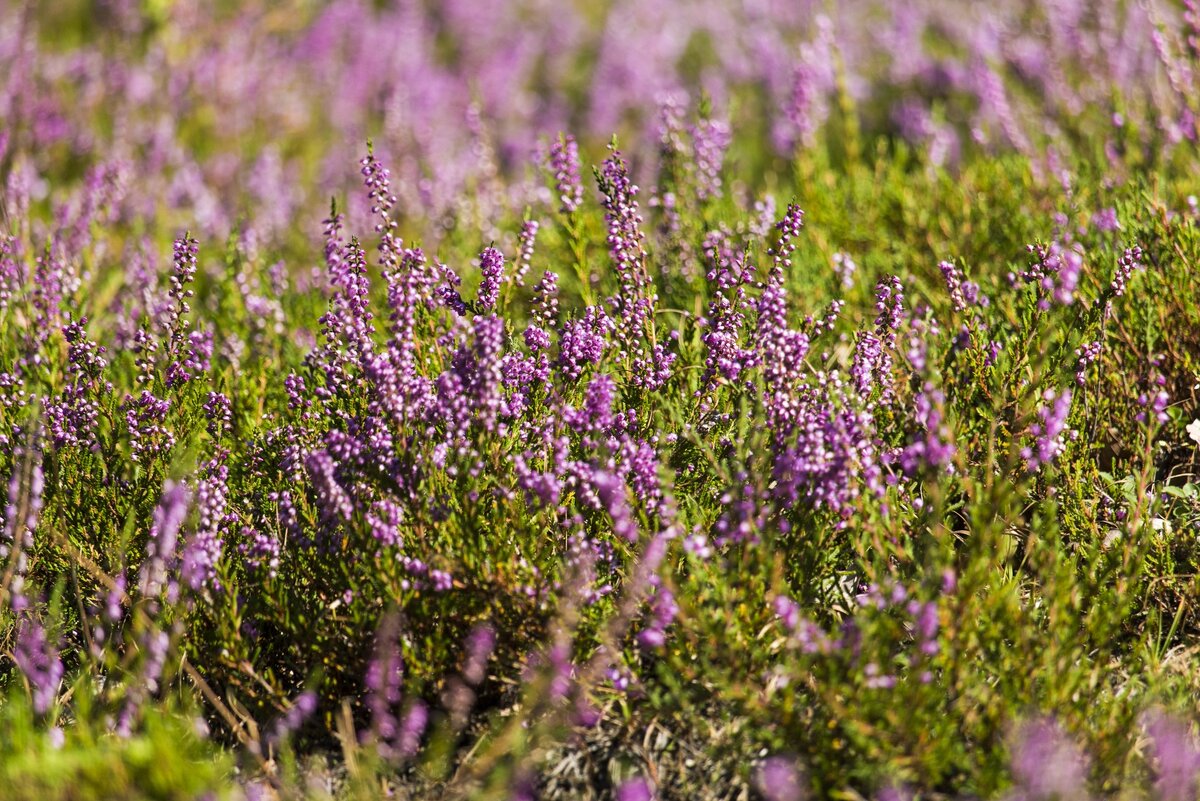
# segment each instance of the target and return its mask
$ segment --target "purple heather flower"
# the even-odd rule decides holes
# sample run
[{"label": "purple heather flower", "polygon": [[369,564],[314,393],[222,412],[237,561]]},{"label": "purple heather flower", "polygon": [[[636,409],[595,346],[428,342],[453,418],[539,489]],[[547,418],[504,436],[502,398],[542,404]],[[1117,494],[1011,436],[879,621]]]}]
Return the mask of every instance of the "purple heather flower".
[{"label": "purple heather flower", "polygon": [[519,238],[518,252],[511,278],[512,282],[518,286],[524,286],[525,277],[531,266],[536,240],[540,225],[537,220],[527,219],[523,223]]},{"label": "purple heather flower", "polygon": [[801,801],[805,795],[801,780],[801,776],[793,760],[779,755],[762,760],[756,772],[756,784],[766,801]]},{"label": "purple heather flower", "polygon": [[446,592],[453,588],[453,579],[451,575],[444,571],[436,569],[430,569],[428,574],[433,591],[438,592]]},{"label": "purple heather flower", "polygon": [[832,20],[823,13],[816,16],[816,30],[811,40],[800,45],[796,59],[792,59],[790,81],[785,74],[781,76],[786,83],[779,116],[774,123],[773,139],[778,151],[785,152],[797,146],[811,148],[815,143],[815,135],[827,116],[828,97],[835,87],[836,75],[834,70],[836,43]]},{"label": "purple heather flower", "polygon": [[190,493],[186,485],[168,480],[164,485],[162,497],[153,514],[153,520],[146,546],[146,557],[139,573],[138,586],[141,597],[155,599],[166,589],[168,601],[173,600],[173,579],[169,576],[174,560],[179,531],[188,513],[190,504]]},{"label": "purple heather flower", "polygon": [[612,519],[612,529],[614,534],[629,543],[637,542],[639,535],[639,528],[628,504],[625,483],[611,473],[597,471],[593,477],[593,487],[601,503]]},{"label": "purple heather flower", "polygon": [[645,293],[651,284],[646,262],[645,238],[641,228],[642,219],[637,200],[638,188],[630,179],[627,166],[619,151],[614,149],[597,175],[608,227],[608,243],[612,260],[620,285],[617,293],[612,302],[616,315],[621,321],[621,336],[630,342],[642,337],[644,324],[650,323]]},{"label": "purple heather flower", "polygon": [[67,372],[80,379],[98,380],[108,364],[105,357],[106,349],[88,339],[86,329],[88,319],[84,317],[77,322],[68,323],[63,329],[64,338],[69,342]]},{"label": "purple heather flower", "polygon": [[219,457],[204,465],[196,491],[196,505],[199,517],[196,529],[187,542],[181,555],[180,574],[184,581],[193,592],[222,590],[217,575],[217,566],[222,554],[224,539],[231,516],[228,512],[228,468]]},{"label": "purple heather flower", "polygon": [[15,644],[13,648],[13,660],[29,684],[32,695],[32,702],[35,714],[46,715],[57,698],[59,687],[64,675],[64,668],[57,649],[48,637],[45,629],[39,622],[24,615],[18,624]]},{"label": "purple heather flower", "polygon": [[[641,501],[649,514],[656,514],[660,511],[659,507],[663,499],[662,489],[659,477],[659,461],[655,447],[648,441],[631,437],[624,433],[620,437],[618,456],[621,471],[628,477],[628,483],[636,498]],[[614,419],[614,428],[619,429],[625,427],[622,414],[618,414]]]},{"label": "purple heather flower", "polygon": [[813,338],[817,337],[824,333],[833,331],[841,312],[845,305],[845,301],[838,299],[831,301],[824,314],[821,318],[814,320],[810,317],[806,318],[806,324],[812,326],[811,334]]},{"label": "purple heather flower", "polygon": [[840,284],[843,289],[849,289],[853,287],[854,283],[854,275],[858,269],[858,265],[854,261],[848,254],[841,252],[835,252],[831,257],[834,274],[840,279]]},{"label": "purple heather flower", "polygon": [[885,353],[879,340],[872,332],[858,332],[850,372],[858,393],[865,399],[869,398],[876,387],[884,388],[891,380],[883,371]]},{"label": "purple heather flower", "polygon": [[487,663],[496,643],[496,634],[490,625],[478,625],[471,633],[467,640],[464,663],[461,673],[464,680],[471,686],[479,686],[486,677]]},{"label": "purple heather flower", "polygon": [[373,504],[367,515],[367,520],[373,538],[383,546],[388,547],[394,547],[402,544],[400,528],[403,517],[403,507],[398,503],[389,499],[381,499]]},{"label": "purple heather flower", "polygon": [[480,259],[482,278],[478,291],[477,306],[478,310],[486,312],[494,309],[499,298],[499,291],[503,279],[504,263],[504,258],[500,251],[493,247],[488,247],[481,252]]},{"label": "purple heather flower", "polygon": [[571,380],[579,379],[588,364],[599,364],[606,347],[606,337],[613,329],[613,323],[599,306],[587,307],[583,319],[570,321],[565,325],[561,335],[558,362],[566,377]]},{"label": "purple heather flower", "polygon": [[1037,472],[1042,466],[1055,460],[1065,449],[1065,437],[1069,432],[1067,428],[1067,418],[1071,409],[1072,393],[1067,389],[1059,393],[1047,389],[1043,397],[1046,403],[1038,408],[1038,421],[1030,426],[1029,434],[1033,439],[1033,443],[1022,450],[1022,456],[1029,472]]},{"label": "purple heather flower", "polygon": [[165,456],[175,445],[175,437],[171,430],[166,427],[166,418],[171,405],[169,400],[157,398],[146,389],[135,399],[127,395],[124,404],[125,416],[130,437],[131,459],[136,462],[146,462],[157,457]]},{"label": "purple heather flower", "polygon": [[557,140],[550,148],[548,167],[554,179],[556,195],[559,202],[559,210],[565,214],[573,214],[582,203],[583,195],[578,148],[577,143],[571,135],[560,134]]},{"label": "purple heather flower", "polygon": [[721,173],[726,153],[732,138],[731,128],[726,122],[712,119],[704,119],[691,126],[691,136],[694,153],[694,165],[697,175],[697,187],[698,197],[702,200],[719,197],[722,187]]},{"label": "purple heather flower", "polygon": [[1107,207],[1096,212],[1092,215],[1091,222],[1092,226],[1098,230],[1104,232],[1112,232],[1122,229],[1118,219],[1116,209],[1112,207]]},{"label": "purple heather flower", "polygon": [[559,310],[558,297],[558,277],[556,273],[546,270],[541,280],[534,287],[535,303],[531,311],[532,323],[545,330],[552,330],[557,327]]},{"label": "purple heather flower", "polygon": [[[1160,424],[1166,424],[1169,420],[1168,410],[1170,403],[1170,395],[1164,390],[1160,389],[1149,393],[1143,392],[1137,399],[1138,406],[1148,407],[1154,419]],[[1144,423],[1148,420],[1146,411],[1141,411],[1134,418],[1139,422]]]},{"label": "purple heather flower", "polygon": [[277,538],[268,532],[263,532],[247,526],[242,528],[239,551],[246,559],[246,566],[252,571],[264,570],[269,578],[276,578],[280,560],[280,544]]},{"label": "purple heather flower", "polygon": [[672,376],[672,367],[678,355],[670,352],[662,342],[651,344],[648,355],[644,347],[639,347],[636,351],[631,363],[631,374],[630,381],[633,386],[648,392],[658,391],[664,387]]},{"label": "purple heather flower", "polygon": [[1085,344],[1075,351],[1077,358],[1077,366],[1075,376],[1076,385],[1084,386],[1086,382],[1086,375],[1088,367],[1098,361],[1100,357],[1102,349],[1102,343],[1099,341],[1093,341]]},{"label": "purple heather flower", "polygon": [[203,408],[207,422],[207,432],[215,439],[219,439],[229,427],[232,421],[232,409],[230,399],[222,393],[216,392],[209,392]]},{"label": "purple heather flower", "polygon": [[168,633],[152,626],[139,639],[139,643],[142,653],[142,664],[140,673],[141,689],[148,693],[156,693],[159,688],[159,683],[169,654],[170,644],[170,637]]},{"label": "purple heather flower", "polygon": [[963,292],[963,281],[961,272],[958,267],[948,261],[941,261],[938,266],[946,282],[953,308],[957,312],[963,312],[968,306],[968,302]]},{"label": "purple heather flower", "polygon": [[0,311],[7,309],[14,297],[18,297],[26,283],[26,268],[21,258],[19,258],[20,244],[18,238],[14,235],[0,235]]},{"label": "purple heather flower", "polygon": [[938,648],[937,637],[940,625],[938,608],[936,602],[928,602],[922,603],[914,601],[910,603],[909,610],[913,617],[917,636],[922,653],[930,656],[937,653]]},{"label": "purple heather flower", "polygon": [[290,491],[284,490],[267,494],[268,499],[277,505],[277,518],[282,531],[299,541],[304,541],[299,523],[298,514]]},{"label": "purple heather flower", "polygon": [[876,285],[876,308],[878,315],[875,320],[876,331],[888,351],[896,349],[896,336],[905,317],[903,285],[897,276],[884,276]]},{"label": "purple heather flower", "polygon": [[71,384],[66,387],[56,400],[48,401],[45,408],[46,425],[51,439],[56,449],[67,447],[82,447],[95,450],[96,444],[96,431],[99,415],[99,406],[89,395],[87,388],[78,384]]},{"label": "purple heather flower", "polygon": [[641,777],[636,777],[625,781],[618,786],[614,795],[615,801],[654,801],[655,797],[652,787],[647,780]]},{"label": "purple heather flower", "polygon": [[703,329],[701,339],[706,348],[705,371],[702,376],[700,394],[711,393],[716,386],[718,377],[735,383],[747,368],[754,364],[756,355],[754,348],[742,347],[741,340],[746,333],[747,311],[753,307],[744,290],[752,275],[745,265],[744,254],[734,255],[722,232],[710,232],[705,239],[705,253],[714,266],[705,276],[714,286],[706,317],[701,322]]},{"label": "purple heather flower", "polygon": [[1013,753],[1012,770],[1015,782],[1014,801],[1068,801],[1087,798],[1087,765],[1080,751],[1053,720],[1038,720],[1026,724],[1019,729]]},{"label": "purple heather flower", "polygon": [[876,450],[873,420],[869,411],[856,409],[842,396],[840,386],[832,382],[822,391],[807,386],[776,413],[773,475],[776,483],[772,491],[776,498],[789,508],[805,500],[817,508],[828,508],[840,515],[846,514],[864,486],[878,496],[883,490],[882,477]]},{"label": "purple heather flower", "polygon": [[759,362],[762,366],[768,391],[772,393],[789,392],[798,379],[804,358],[809,351],[809,339],[803,332],[791,330],[788,325],[786,291],[780,286],[771,282],[763,291],[757,306],[758,313],[756,339],[760,347]]},{"label": "purple heather flower", "polygon": [[662,647],[666,642],[666,630],[674,621],[679,611],[672,592],[660,583],[656,586],[650,601],[650,614],[644,628],[638,633],[637,640],[645,648],[653,650]]},{"label": "purple heather flower", "polygon": [[396,196],[392,194],[390,183],[390,170],[383,166],[371,151],[360,161],[361,171],[371,204],[370,212],[380,219],[375,228],[377,233],[390,234],[397,224],[390,218],[390,211],[397,201]]},{"label": "purple heather flower", "polygon": [[441,305],[460,316],[466,315],[468,308],[458,289],[461,283],[461,278],[451,269],[443,265],[439,265],[442,281],[435,291]]},{"label": "purple heather flower", "polygon": [[775,245],[769,252],[773,261],[770,276],[771,283],[778,283],[782,282],[791,265],[791,256],[796,247],[795,240],[800,234],[803,223],[804,212],[796,204],[792,203],[788,207],[786,215],[774,226],[779,235]]},{"label": "purple heather flower", "polygon": [[1126,249],[1118,261],[1118,265],[1110,286],[1114,297],[1121,297],[1124,293],[1133,271],[1142,267],[1141,261],[1143,254],[1142,250],[1139,246],[1135,245]]},{"label": "purple heather flower", "polygon": [[[191,311],[189,300],[195,293],[189,286],[194,282],[197,266],[198,243],[189,234],[175,241],[173,267],[168,294],[171,304],[166,321],[170,334],[168,348],[167,387],[175,387],[187,381],[192,377],[187,368],[197,369],[196,363],[201,360],[195,357],[195,348],[204,344],[190,340],[188,329],[190,323],[183,317]],[[211,354],[211,341],[208,345],[208,353]]]},{"label": "purple heather flower", "polygon": [[285,713],[276,723],[271,735],[271,741],[277,744],[285,740],[302,727],[306,720],[314,714],[318,705],[318,696],[314,691],[305,690],[294,699]]},{"label": "purple heather flower", "polygon": [[913,801],[914,795],[910,790],[902,786],[891,784],[886,786],[875,796],[874,801]]},{"label": "purple heather flower", "polygon": [[1060,305],[1069,305],[1073,303],[1083,268],[1083,253],[1078,245],[1066,246],[1058,242],[1052,242],[1049,246],[1035,245],[1028,245],[1027,249],[1036,259],[1035,263],[1018,274],[1019,279],[1038,288],[1039,308],[1044,311],[1049,309],[1051,299]]},{"label": "purple heather flower", "polygon": [[419,700],[415,700],[402,719],[396,743],[396,753],[402,758],[411,760],[419,751],[422,737],[428,724],[428,710],[424,703]]},{"label": "purple heather flower", "polygon": [[369,291],[365,254],[357,241],[353,240],[329,264],[331,286],[334,292],[328,312],[320,318],[324,343],[307,356],[306,362],[325,378],[324,385],[316,388],[316,394],[323,399],[343,393],[349,388],[351,365],[368,365],[374,357],[372,314],[369,310]]},{"label": "purple heather flower", "polygon": [[575,430],[583,433],[600,434],[606,432],[614,425],[615,417],[613,407],[617,389],[615,381],[605,373],[594,377],[586,389],[584,403],[579,409],[567,410],[564,416],[565,422]]},{"label": "purple heather flower", "polygon": [[496,431],[500,414],[503,409],[503,352],[505,339],[504,320],[497,316],[477,316],[473,322],[473,344],[469,347],[461,346],[452,359],[450,368],[437,379],[437,400],[431,413],[445,424],[449,442],[463,441],[473,420],[488,432]]},{"label": "purple heather flower", "polygon": [[1171,718],[1162,713],[1155,713],[1148,716],[1146,728],[1151,740],[1151,753],[1154,759],[1155,789],[1156,797],[1162,801],[1188,801],[1195,798],[1200,784],[1200,749],[1185,722]]},{"label": "purple heather flower", "polygon": [[714,553],[707,536],[704,532],[694,532],[686,537],[683,542],[683,548],[685,552],[703,561],[709,559]]},{"label": "purple heather flower", "polygon": [[304,462],[310,475],[322,517],[327,523],[332,522],[349,520],[354,510],[353,501],[339,481],[337,475],[336,463],[327,449],[319,449],[310,454]]},{"label": "purple heather flower", "polygon": [[548,350],[551,344],[550,336],[542,329],[534,325],[530,325],[523,334],[523,338],[528,349],[532,352],[536,353],[540,351]]},{"label": "purple heather flower", "polygon": [[503,385],[505,389],[512,391],[507,401],[506,417],[519,418],[527,407],[536,387],[549,381],[552,373],[548,356],[542,352],[535,357],[526,357],[518,353],[512,352],[505,355],[502,363]]},{"label": "purple heather flower", "polygon": [[170,281],[169,297],[174,301],[174,312],[169,320],[173,324],[178,324],[180,317],[190,311],[189,298],[193,297],[194,291],[189,288],[195,277],[197,266],[198,242],[188,234],[174,241],[173,247],[174,253],[173,270]]},{"label": "purple heather flower", "polygon": [[112,585],[107,591],[101,613],[105,621],[109,623],[117,623],[122,618],[127,587],[127,576],[123,570],[114,577]]},{"label": "purple heather flower", "polygon": [[1083,266],[1082,256],[1076,251],[1068,250],[1063,257],[1062,266],[1058,273],[1055,284],[1054,297],[1055,301],[1062,305],[1069,305],[1073,303]]},{"label": "purple heather flower", "polygon": [[776,615],[787,629],[794,632],[798,628],[801,622],[800,609],[799,605],[794,601],[786,596],[780,595],[775,598],[773,606]]},{"label": "purple heather flower", "polygon": [[97,448],[96,432],[100,411],[99,396],[111,393],[113,385],[101,377],[108,363],[105,357],[106,349],[88,339],[86,331],[87,318],[82,318],[77,322],[70,322],[63,327],[64,338],[69,342],[67,371],[69,382],[60,395],[46,403],[45,414],[50,437],[56,448],[73,447]]},{"label": "purple heather flower", "polygon": [[387,616],[376,633],[374,650],[366,672],[365,683],[367,692],[366,705],[371,714],[371,732],[384,756],[391,754],[401,733],[401,726],[395,711],[401,700],[404,667],[399,647],[399,620],[394,616]]},{"label": "purple heather flower", "polygon": [[956,449],[949,441],[949,432],[943,423],[943,406],[945,401],[943,392],[927,382],[914,397],[915,421],[923,430],[915,435],[912,442],[902,450],[899,457],[901,468],[907,476],[915,476],[923,466],[937,470],[946,468],[953,458]]}]

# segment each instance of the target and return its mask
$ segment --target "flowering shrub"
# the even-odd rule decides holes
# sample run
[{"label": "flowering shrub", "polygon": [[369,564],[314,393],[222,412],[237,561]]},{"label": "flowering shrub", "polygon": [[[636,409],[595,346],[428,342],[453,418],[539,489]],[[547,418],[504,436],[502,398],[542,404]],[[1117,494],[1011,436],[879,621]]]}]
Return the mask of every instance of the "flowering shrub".
[{"label": "flowering shrub", "polygon": [[[1127,792],[1193,798],[1197,780],[1194,577],[1200,566],[1194,418],[1200,414],[1200,213],[1194,203],[1198,11],[1137,3],[1122,11],[1005,3],[981,16],[863,2],[814,16],[782,8],[613,3],[599,22],[569,7],[330,3],[281,23],[264,7],[202,9],[185,2],[137,9],[117,2],[46,29],[37,10],[2,10],[5,126],[0,135],[0,474],[7,478],[0,547],[2,772],[32,797],[324,797],[651,798],[953,795],[1045,799]],[[328,189],[336,199],[325,213],[309,199]],[[122,775],[108,792],[92,770]],[[364,131],[381,132],[353,164]]]}]

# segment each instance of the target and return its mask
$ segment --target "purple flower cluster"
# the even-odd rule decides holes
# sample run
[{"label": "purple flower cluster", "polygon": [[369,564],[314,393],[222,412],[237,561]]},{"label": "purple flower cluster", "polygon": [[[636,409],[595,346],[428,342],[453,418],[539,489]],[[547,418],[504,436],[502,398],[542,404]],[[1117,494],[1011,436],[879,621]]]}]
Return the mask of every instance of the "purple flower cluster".
[{"label": "purple flower cluster", "polygon": [[232,407],[230,399],[225,394],[217,392],[209,392],[203,408],[207,422],[207,430],[213,438],[219,440],[230,427],[232,420]]},{"label": "purple flower cluster", "polygon": [[245,559],[247,567],[252,571],[262,571],[270,578],[276,578],[280,563],[281,545],[277,538],[270,534],[250,527],[242,527],[238,549]]},{"label": "purple flower cluster", "polygon": [[13,660],[30,686],[34,711],[39,715],[46,715],[57,700],[60,685],[64,675],[64,667],[56,648],[42,625],[29,617],[24,617],[18,625],[15,644],[13,648]]},{"label": "purple flower cluster", "polygon": [[271,742],[278,744],[285,740],[300,729],[304,724],[316,711],[319,699],[316,693],[310,689],[300,693],[290,705],[284,715],[277,720],[270,736]]},{"label": "purple flower cluster", "polygon": [[196,490],[197,526],[182,550],[180,569],[181,578],[193,592],[221,591],[221,586],[217,573],[228,525],[237,518],[228,510],[228,467],[219,456],[204,465]]},{"label": "purple flower cluster", "polygon": [[790,394],[801,375],[801,367],[810,345],[809,338],[801,331],[791,329],[787,319],[788,312],[787,295],[782,287],[772,282],[763,291],[758,300],[755,339],[759,345],[758,362],[762,365],[764,379],[768,393],[783,398]]},{"label": "purple flower cluster", "polygon": [[161,499],[155,509],[146,547],[146,555],[139,572],[138,589],[140,597],[156,602],[164,594],[168,603],[173,603],[178,593],[178,586],[174,577],[175,559],[179,533],[188,513],[191,503],[191,493],[186,485],[168,481],[164,486]]},{"label": "purple flower cluster", "polygon": [[1141,268],[1142,250],[1139,246],[1135,245],[1126,249],[1118,261],[1117,268],[1110,286],[1113,297],[1122,297],[1134,270]]},{"label": "purple flower cluster", "polygon": [[804,213],[797,204],[789,204],[786,214],[775,226],[778,236],[777,242],[770,251],[773,261],[771,272],[771,283],[781,283],[791,266],[791,256],[796,246],[795,239],[800,236]]},{"label": "purple flower cluster", "polygon": [[[1163,801],[1182,801],[1194,797],[1200,786],[1200,749],[1186,724],[1159,712],[1147,715],[1144,724],[1151,741],[1151,751],[1156,762],[1154,788],[1157,797]],[[1200,14],[1196,19],[1200,30]]]},{"label": "purple flower cluster", "polygon": [[696,171],[698,175],[698,196],[702,200],[718,197],[723,189],[721,175],[726,152],[732,141],[732,130],[727,122],[709,118],[700,121],[691,127],[691,136],[693,144]]},{"label": "purple flower cluster", "polygon": [[618,314],[623,318],[640,312],[637,302],[650,282],[647,270],[644,237],[641,228],[642,219],[636,199],[639,189],[630,179],[627,165],[619,152],[614,149],[597,175],[608,225],[608,242],[613,266],[617,273],[620,289],[614,300]]},{"label": "purple flower cluster", "polygon": [[1086,376],[1088,368],[1099,360],[1102,352],[1102,341],[1093,341],[1084,344],[1075,351],[1077,362],[1075,377],[1076,384],[1083,387],[1086,383]]},{"label": "purple flower cluster", "polygon": [[519,238],[518,252],[511,280],[516,286],[524,286],[525,277],[531,267],[537,235],[541,226],[537,220],[528,219],[523,223]]},{"label": "purple flower cluster", "polygon": [[1037,412],[1038,421],[1030,425],[1028,435],[1032,440],[1031,444],[1022,449],[1021,455],[1029,472],[1037,472],[1045,465],[1051,463],[1065,451],[1066,440],[1072,433],[1066,423],[1071,410],[1072,394],[1068,388],[1058,393],[1047,389],[1043,397],[1044,404],[1040,406]]},{"label": "purple flower cluster", "polygon": [[1013,797],[1022,801],[1046,801],[1053,798],[1063,799],[1086,798],[1088,766],[1081,752],[1054,720],[1042,719],[1027,722],[1018,733],[1012,760],[1012,770],[1016,786]]},{"label": "purple flower cluster", "polygon": [[1039,308],[1044,311],[1050,309],[1051,301],[1063,306],[1070,305],[1074,302],[1084,264],[1084,255],[1079,245],[1065,245],[1056,241],[1047,246],[1041,245],[1028,245],[1027,250],[1035,257],[1035,262],[1029,267],[1016,275],[1016,279],[1036,287],[1039,295]]},{"label": "purple flower cluster", "polygon": [[982,296],[977,284],[964,280],[960,268],[949,262],[943,261],[937,266],[945,279],[953,308],[957,312],[962,312],[975,305],[988,306],[988,300],[986,296]]},{"label": "purple flower cluster", "polygon": [[145,462],[167,455],[175,445],[175,435],[167,426],[167,418],[172,403],[166,399],[159,399],[146,389],[136,399],[127,396],[124,403],[125,417],[130,439],[131,459],[136,462]]},{"label": "purple flower cluster", "polygon": [[481,312],[488,312],[494,309],[499,298],[500,287],[503,279],[504,265],[504,257],[496,248],[488,247],[480,255],[480,260],[482,279],[478,292],[477,307]]},{"label": "purple flower cluster", "polygon": [[831,258],[834,274],[839,278],[842,289],[848,289],[854,286],[854,274],[857,272],[858,266],[855,262],[848,254],[841,252],[835,252]]},{"label": "purple flower cluster", "polygon": [[854,503],[864,488],[876,494],[883,492],[882,472],[876,447],[872,415],[848,395],[844,382],[835,374],[821,375],[817,386],[805,386],[790,399],[790,405],[775,415],[774,453],[773,477],[775,482],[774,496],[788,509],[804,502],[817,509],[827,508],[842,518],[850,514]]},{"label": "purple flower cluster", "polygon": [[[772,606],[776,617],[789,635],[789,644],[809,660],[844,664],[860,672],[862,684],[866,689],[889,690],[908,679],[924,686],[935,680],[933,659],[940,653],[941,612],[937,600],[922,601],[914,597],[905,584],[889,579],[881,583],[866,586],[855,598],[858,610],[842,621],[839,632],[832,634],[805,617],[800,606],[787,596],[777,596]],[[942,593],[952,592],[954,587],[943,582]]]},{"label": "purple flower cluster", "polygon": [[[134,528],[128,553],[99,556],[115,576],[86,600],[100,620],[89,651],[105,671],[141,669],[114,729],[131,732],[138,707],[168,683],[174,648],[209,649],[196,627],[226,650],[205,669],[254,674],[280,714],[265,742],[279,744],[315,713],[321,689],[294,695],[311,678],[271,660],[311,656],[278,621],[280,601],[308,592],[324,617],[314,640],[363,646],[357,626],[383,618],[372,649],[346,647],[327,681],[362,678],[366,695],[351,711],[370,724],[361,736],[392,761],[413,759],[435,714],[424,704],[438,692],[455,735],[464,732],[492,669],[519,663],[508,650],[545,634],[545,648],[524,654],[529,676],[548,677],[529,719],[570,709],[571,722],[588,726],[600,715],[591,695],[603,677],[636,698],[638,665],[673,665],[677,632],[711,612],[684,594],[757,549],[789,549],[769,585],[788,646],[770,652],[809,665],[831,664],[873,695],[932,684],[940,671],[947,603],[900,581],[942,507],[961,470],[976,469],[982,397],[1006,380],[996,355],[1019,336],[1036,303],[1068,305],[1098,289],[1083,277],[1084,250],[1071,239],[1037,249],[1015,303],[995,307],[949,260],[938,265],[956,323],[943,330],[929,305],[906,306],[906,284],[890,274],[878,281],[866,320],[835,299],[821,317],[797,313],[787,293],[828,284],[796,273],[805,213],[793,203],[775,225],[719,220],[717,198],[750,209],[752,196],[720,186],[730,128],[707,118],[688,129],[678,108],[666,104],[661,156],[689,154],[694,163],[656,189],[658,227],[648,237],[628,165],[615,149],[597,173],[606,227],[609,300],[580,310],[559,307],[594,288],[588,276],[560,291],[553,271],[524,291],[539,225],[527,212],[509,274],[500,248],[482,249],[476,299],[464,301],[458,274],[398,237],[402,191],[373,151],[361,164],[367,205],[350,211],[375,227],[369,246],[345,235],[336,208],[325,224],[325,270],[306,277],[261,262],[269,250],[250,229],[230,240],[232,296],[194,300],[200,317],[229,300],[228,331],[191,318],[199,247],[189,235],[177,240],[164,298],[152,298],[157,276],[143,282],[148,295],[126,307],[128,342],[110,351],[88,337],[87,319],[72,317],[69,260],[47,247],[40,268],[61,273],[40,301],[42,318],[62,320],[65,355],[53,332],[0,377],[0,396],[13,421],[41,399],[54,469],[79,469],[106,503],[127,504]],[[54,707],[64,672],[53,629],[28,614],[38,598],[24,593],[42,489],[41,452],[10,447],[15,427],[2,435],[13,464],[2,548],[13,568],[6,591],[18,616],[14,655],[41,715]],[[1029,426],[1013,438],[1029,475],[1064,456],[1073,392],[1048,390],[1071,372],[1036,364],[1017,390],[1040,397]],[[595,219],[584,217],[575,140],[561,138],[550,154],[566,234],[549,244],[574,252]],[[480,625],[467,639],[458,675],[425,684],[446,649],[425,648],[430,621],[468,626],[499,609],[532,621],[518,632]],[[301,298],[328,302],[317,331],[278,342],[257,317],[305,307],[286,287],[298,283]],[[757,780],[764,796],[783,799],[799,794],[796,766],[777,757],[762,764]],[[793,88],[797,114],[819,108],[824,68],[807,58]],[[988,79],[989,114],[1014,144],[1026,145],[1003,85]],[[495,170],[511,155],[492,149],[480,100],[472,112],[477,157]],[[831,612],[805,608],[779,592],[854,595],[858,602]],[[1113,334],[1102,329],[1076,352],[1079,385]],[[581,654],[571,637],[580,620],[605,623],[597,653]],[[1144,254],[1135,245],[1120,258],[1110,289],[1119,298]],[[837,550],[810,575],[789,562],[809,545]],[[501,200],[480,189],[458,210],[491,218]],[[1156,372],[1144,414],[1166,419],[1165,378]],[[842,564],[846,542],[879,552],[858,574]],[[843,288],[853,288],[856,265],[839,251],[833,269]],[[280,373],[254,396],[241,366]],[[1046,480],[1022,474],[1002,477],[1023,492],[1043,492]],[[184,482],[162,481],[194,452],[200,468]],[[51,494],[58,516],[74,521],[63,500],[77,489],[64,483]],[[118,395],[109,380],[135,379],[140,391]],[[816,131],[796,116],[793,133],[804,140]],[[383,292],[386,284],[386,324],[372,313]]]},{"label": "purple flower cluster", "polygon": [[747,317],[753,306],[746,290],[753,276],[742,254],[735,255],[719,244],[723,237],[716,231],[707,236],[705,249],[712,266],[706,276],[713,290],[707,316],[700,321],[704,330],[701,339],[706,349],[704,374],[701,379],[700,394],[710,394],[719,379],[731,382],[738,382],[746,368],[754,364],[756,356],[754,349],[741,343],[747,334]]},{"label": "purple flower cluster", "polygon": [[802,782],[801,775],[794,762],[784,757],[775,756],[765,759],[758,767],[756,773],[756,784],[767,801],[801,801],[807,794]]},{"label": "purple flower cluster", "polygon": [[899,464],[905,475],[914,476],[922,469],[942,470],[948,467],[955,454],[955,447],[950,441],[950,432],[944,421],[944,395],[941,390],[927,382],[913,399],[915,421],[920,428],[919,433],[914,436],[913,441],[900,452]]},{"label": "purple flower cluster", "polygon": [[565,325],[560,338],[558,364],[568,379],[578,379],[583,373],[587,365],[598,365],[607,347],[607,339],[614,329],[614,325],[601,307],[595,306],[587,309],[582,319],[570,321]]},{"label": "purple flower cluster", "polygon": [[373,655],[366,672],[365,683],[367,692],[366,705],[371,714],[371,727],[368,736],[373,739],[382,756],[393,759],[409,759],[417,752],[427,721],[426,707],[418,700],[411,704],[406,714],[399,716],[397,710],[402,699],[403,659],[399,649],[399,624],[396,616],[389,616],[377,634]]},{"label": "purple flower cluster", "polygon": [[166,381],[168,387],[176,387],[192,378],[194,373],[207,368],[206,362],[211,353],[211,342],[206,344],[203,338],[193,340],[189,322],[185,317],[191,310],[189,299],[195,295],[191,285],[195,279],[197,267],[198,242],[188,234],[175,241],[173,265],[168,296],[171,303],[165,322],[170,334],[166,352],[170,361],[167,366]]},{"label": "purple flower cluster", "polygon": [[583,202],[583,190],[580,175],[580,163],[577,143],[570,134],[560,134],[557,140],[551,145],[548,166],[553,178],[560,212],[573,215]]}]

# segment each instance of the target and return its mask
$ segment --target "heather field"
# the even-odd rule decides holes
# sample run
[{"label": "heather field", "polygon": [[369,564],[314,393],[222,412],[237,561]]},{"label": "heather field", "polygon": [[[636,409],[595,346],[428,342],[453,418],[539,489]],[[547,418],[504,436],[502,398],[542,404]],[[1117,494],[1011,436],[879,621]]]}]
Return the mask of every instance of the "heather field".
[{"label": "heather field", "polygon": [[0,800],[422,801],[1197,800],[1200,787],[1200,11],[1198,0],[603,0],[0,0],[0,605]]}]

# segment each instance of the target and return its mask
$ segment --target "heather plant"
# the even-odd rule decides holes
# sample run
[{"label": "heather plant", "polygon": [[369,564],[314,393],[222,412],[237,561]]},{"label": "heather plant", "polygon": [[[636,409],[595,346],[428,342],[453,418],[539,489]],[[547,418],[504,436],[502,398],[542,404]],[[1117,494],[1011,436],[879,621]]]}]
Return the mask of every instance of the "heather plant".
[{"label": "heather plant", "polygon": [[36,5],[1,10],[0,63],[10,66],[0,103],[0,476],[5,477],[0,587],[2,772],[29,797],[433,798],[1194,797],[1199,775],[1195,668],[1200,348],[1194,77],[1200,64],[1194,6],[1001,4],[975,17],[929,5],[854,3],[836,9],[660,3],[576,6],[299,3],[281,18],[264,5],[65,5],[55,28]]}]

